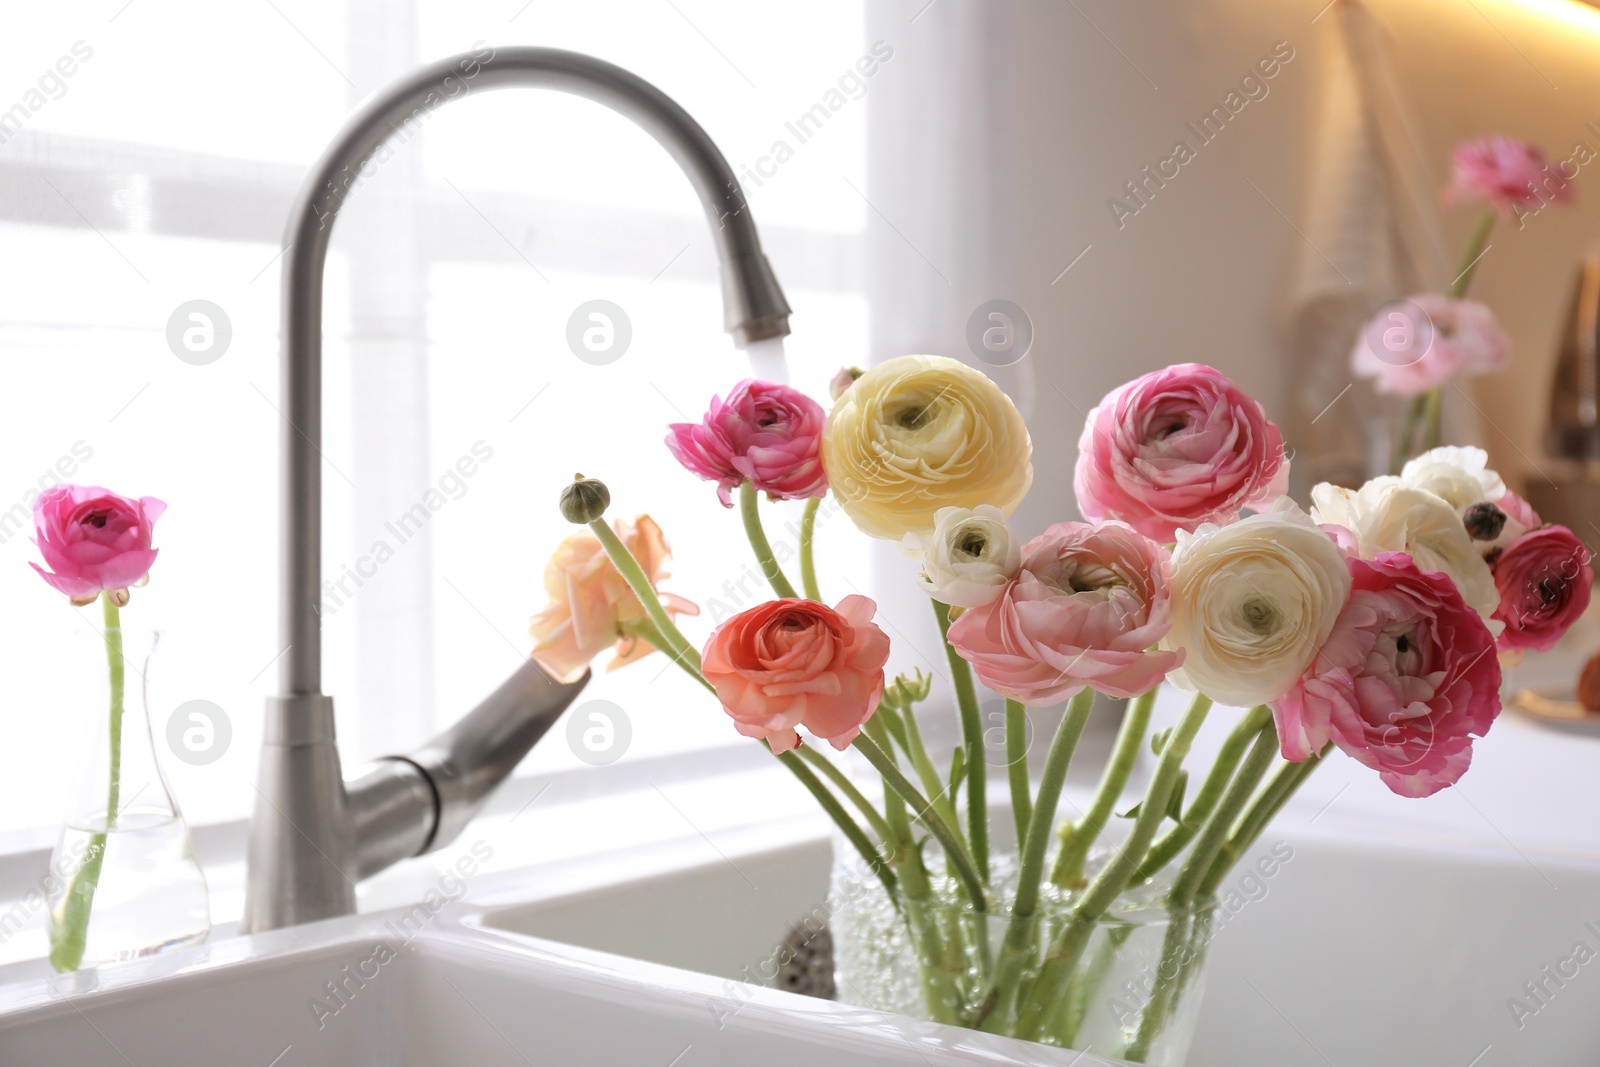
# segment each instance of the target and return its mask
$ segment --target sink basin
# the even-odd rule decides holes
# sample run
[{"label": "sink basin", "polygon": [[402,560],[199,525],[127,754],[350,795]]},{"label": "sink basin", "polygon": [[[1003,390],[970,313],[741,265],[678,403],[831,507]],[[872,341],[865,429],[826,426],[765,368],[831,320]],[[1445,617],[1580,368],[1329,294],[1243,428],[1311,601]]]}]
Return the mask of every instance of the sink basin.
[{"label": "sink basin", "polygon": [[[1534,1016],[1513,1017],[1507,998],[1529,999],[1521,986],[1571,954],[1579,941],[1600,952],[1600,871],[1591,858],[1524,854],[1513,850],[1388,841],[1382,828],[1353,835],[1348,821],[1319,830],[1314,811],[1288,811],[1256,851],[1290,857],[1265,878],[1241,866],[1218,893],[1229,913],[1212,943],[1201,1021],[1188,1067],[1327,1067],[1331,1064],[1403,1063],[1467,1067],[1518,1065],[1590,1067],[1600,1059],[1600,979],[1583,973],[1556,986]],[[469,923],[534,943],[562,942],[716,976],[731,996],[750,988],[757,964],[768,959],[791,925],[824,902],[830,851],[827,840],[817,839],[744,852],[730,847],[691,865],[645,873],[632,881],[521,903],[491,903]]]},{"label": "sink basin", "polygon": [[[656,939],[643,961],[500,928],[502,918],[522,915],[539,927],[538,912],[448,904],[430,918],[418,907],[220,942],[108,968],[0,988],[0,1064],[73,1064],[74,1067],[814,1067],[828,1061],[865,1067],[1028,1064],[1039,1067],[1092,1067],[1107,1062],[767,989],[735,988],[724,979],[649,962],[650,955],[712,970],[726,968],[741,952],[736,934],[771,939],[757,922],[761,909],[734,907],[742,922],[716,928],[723,934],[709,949],[677,925],[709,871],[699,867],[618,889],[610,902],[650,913],[638,897],[648,893],[662,909],[658,921],[606,929],[618,915],[598,895],[586,903],[593,920],[582,939],[614,945]],[[826,872],[826,847],[821,841],[763,860],[751,858],[740,866],[762,880],[787,868]],[[575,928],[588,920],[567,901],[546,912]],[[792,900],[774,894],[768,914],[785,914]]]},{"label": "sink basin", "polygon": [[[0,1064],[90,1067],[350,1067],[500,1067],[751,1067],[974,1064],[1102,1067],[1112,1061],[830,1003],[764,987],[759,976],[794,922],[824,912],[831,848],[821,816],[637,847],[619,853],[483,873],[462,901],[346,918],[250,937],[237,937],[77,975],[0,984]],[[1519,841],[1429,807],[1431,823],[1390,818],[1391,808],[1367,808],[1335,777],[1321,795],[1290,806],[1259,845],[1279,858],[1270,877],[1238,869],[1220,890],[1228,917],[1211,945],[1207,986],[1190,1067],[1317,1067],[1401,1063],[1446,1067],[1591,1067],[1600,1060],[1600,963],[1572,963],[1576,944],[1600,950],[1600,857],[1558,835],[1536,841],[1486,789],[1463,812],[1490,811]]]}]

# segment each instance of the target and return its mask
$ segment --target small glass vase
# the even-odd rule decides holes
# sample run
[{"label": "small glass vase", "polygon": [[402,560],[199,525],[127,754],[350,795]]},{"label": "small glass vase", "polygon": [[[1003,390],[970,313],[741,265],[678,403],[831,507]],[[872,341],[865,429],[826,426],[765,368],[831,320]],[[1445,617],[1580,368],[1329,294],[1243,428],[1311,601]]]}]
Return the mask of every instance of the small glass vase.
[{"label": "small glass vase", "polygon": [[[1213,931],[1211,906],[1179,913],[1167,910],[1164,885],[1153,883],[1131,888],[1094,924],[1074,964],[1048,966],[1050,951],[1061,947],[1074,895],[1047,885],[1028,930],[1016,998],[997,1004],[991,990],[1011,923],[1007,913],[977,914],[952,879],[935,877],[930,900],[904,902],[899,912],[849,843],[836,840],[830,892],[832,904],[828,926],[832,938],[838,999],[851,1005],[952,1024],[1161,1067],[1181,1067],[1192,1041],[1203,991],[1206,949]],[[1014,896],[1016,857],[1007,853],[991,858],[994,898],[1008,901]],[[944,860],[934,847],[924,849],[928,872],[942,872]],[[1089,876],[1108,857],[1090,857]]]},{"label": "small glass vase", "polygon": [[83,742],[68,750],[80,773],[78,788],[50,862],[49,933],[52,965],[61,972],[133,958],[204,940],[211,929],[206,879],[194,855],[189,830],[172,796],[157,759],[148,708],[149,678],[159,634],[152,631],[115,627],[81,634],[77,713],[89,715]]}]

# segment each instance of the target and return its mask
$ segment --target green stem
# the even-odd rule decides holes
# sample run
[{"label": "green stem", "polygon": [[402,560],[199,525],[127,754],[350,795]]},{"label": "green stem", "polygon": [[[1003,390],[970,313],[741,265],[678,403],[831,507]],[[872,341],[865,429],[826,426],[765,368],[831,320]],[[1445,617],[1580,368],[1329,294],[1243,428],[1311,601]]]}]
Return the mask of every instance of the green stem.
[{"label": "green stem", "polygon": [[1259,784],[1277,756],[1278,742],[1276,730],[1269,721],[1258,733],[1237,775],[1227,789],[1217,807],[1200,832],[1168,895],[1168,909],[1174,911],[1186,909],[1196,900],[1200,885],[1204,882],[1219,851]]},{"label": "green stem", "polygon": [[948,785],[940,776],[927,751],[916,717],[914,706],[906,706],[901,720],[904,726],[904,746],[913,768],[935,807],[959,837],[961,832],[955,807],[951,799]]},{"label": "green stem", "polygon": [[1151,1046],[1164,1029],[1181,990],[1193,968],[1196,956],[1191,936],[1195,916],[1187,911],[1169,913],[1168,922],[1149,1000],[1141,1011],[1138,1027],[1133,1038],[1122,1052],[1122,1057],[1133,1063],[1145,1063]]},{"label": "green stem", "polygon": [[642,639],[685,669],[690,676],[709,691],[715,694],[715,688],[703,677],[698,668],[690,664],[674,648],[672,642],[664,636],[649,618],[627,624],[638,638]]},{"label": "green stem", "polygon": [[802,746],[795,750],[800,758],[817,770],[860,812],[873,832],[886,842],[891,836],[890,827],[877,809],[841,769],[825,756],[810,746]]},{"label": "green stem", "polygon": [[1037,938],[1035,917],[1056,808],[1070,763],[1094,703],[1095,691],[1086,688],[1072,699],[1048,751],[1026,840],[1022,843],[1016,894],[994,978],[974,1018],[974,1025],[1004,1029],[1007,1010]]},{"label": "green stem", "polygon": [[1143,743],[1159,685],[1130,702],[1095,796],[1088,809],[1077,823],[1062,826],[1062,845],[1051,874],[1051,881],[1064,889],[1082,884],[1084,867],[1088,852],[1103,830],[1126,784]]},{"label": "green stem", "polygon": [[1021,702],[1007,699],[1005,715],[1005,735],[1009,785],[1018,847],[1027,841],[1032,809],[1027,751],[1027,709]]},{"label": "green stem", "polygon": [[120,624],[120,612],[109,593],[102,593],[105,644],[109,674],[110,699],[109,714],[109,776],[104,829],[92,833],[84,858],[69,884],[62,905],[59,923],[53,915],[50,926],[51,962],[58,972],[74,971],[80,966],[84,952],[92,907],[108,844],[108,833],[116,827],[120,812],[121,743],[125,695],[124,637]]},{"label": "green stem", "polygon": [[752,481],[746,480],[740,487],[740,509],[747,537],[764,575],[778,597],[793,599],[799,596],[780,568],[761,523],[758,511],[758,493]]},{"label": "green stem", "polygon": [[1332,746],[1330,742],[1321,752],[1298,763],[1281,764],[1239,820],[1231,835],[1221,849],[1199,888],[1199,895],[1212,896],[1217,886],[1242,856],[1249,850],[1261,833],[1303,783],[1324,761]]},{"label": "green stem", "polygon": [[661,603],[647,576],[629,550],[606,522],[601,518],[590,522],[588,526],[600,542],[614,565],[640,601],[660,638],[669,646],[672,657],[698,676],[701,670],[701,657],[676,626]]},{"label": "green stem", "polygon": [[823,497],[811,497],[806,500],[801,519],[799,552],[802,587],[807,598],[818,602],[822,601],[815,569],[813,544],[816,518]]},{"label": "green stem", "polygon": [[960,840],[934,807],[903,774],[890,756],[864,732],[853,742],[884,779],[885,785],[898,793],[921,822],[931,831],[955,866],[959,880],[975,911],[986,912],[988,908],[982,881]]},{"label": "green stem", "polygon": [[1098,920],[1127,886],[1129,877],[1142,860],[1167,810],[1182,764],[1211,707],[1211,698],[1198,693],[1165,744],[1132,829],[1112,860],[1101,869],[1072,907],[1072,917],[1047,951],[1038,976],[1021,1009],[1012,1036],[1035,1041],[1053,1016],[1053,1012]]},{"label": "green stem", "polygon": [[885,887],[891,901],[898,902],[897,879],[869,838],[839,802],[796,754],[792,749],[777,757],[801,782],[830,816],[841,831],[854,846]]},{"label": "green stem", "polygon": [[1420,395],[1411,399],[1401,433],[1397,438],[1391,457],[1390,474],[1399,475],[1405,463],[1415,454],[1414,445],[1418,429],[1426,410],[1427,400],[1426,395]]},{"label": "green stem", "polygon": [[1462,299],[1466,293],[1496,219],[1496,215],[1493,209],[1485,209],[1467,245],[1458,274],[1451,286],[1448,295],[1453,299]]},{"label": "green stem", "polygon": [[948,640],[950,621],[949,606],[933,600],[934,608],[952,677],[958,708],[966,755],[968,837],[974,860],[985,885],[989,878],[987,782],[982,726],[975,686],[970,666],[957,652]]},{"label": "green stem", "polygon": [[1441,435],[1442,387],[1436,386],[1423,395],[1425,411],[1424,431],[1422,453],[1440,446]]},{"label": "green stem", "polygon": [[1221,747],[1203,785],[1184,814],[1182,820],[1158,840],[1130,880],[1130,884],[1138,884],[1149,879],[1182,851],[1206,821],[1220,800],[1249,745],[1271,718],[1270,708],[1259,704],[1242,716]]}]

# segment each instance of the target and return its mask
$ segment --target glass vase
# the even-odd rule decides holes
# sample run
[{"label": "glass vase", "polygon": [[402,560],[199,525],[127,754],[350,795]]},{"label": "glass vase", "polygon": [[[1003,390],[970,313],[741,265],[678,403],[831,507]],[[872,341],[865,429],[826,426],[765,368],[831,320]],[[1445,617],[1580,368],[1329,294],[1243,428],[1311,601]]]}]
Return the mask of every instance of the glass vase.
[{"label": "glass vase", "polygon": [[[837,999],[853,1005],[996,1033],[1144,1064],[1181,1067],[1194,1034],[1203,989],[1206,949],[1213,931],[1213,907],[1174,912],[1165,905],[1166,886],[1154,882],[1128,889],[1096,922],[1072,930],[1073,893],[1047,885],[1034,915],[1012,931],[1011,915],[1001,908],[987,915],[976,912],[952,878],[935,877],[927,900],[903,900],[898,911],[877,878],[865,869],[851,844],[835,841],[829,926],[833,942]],[[1014,895],[1016,856],[999,854],[991,860],[994,900],[1009,901]],[[930,874],[943,871],[942,855],[928,847],[924,862]],[[1014,982],[996,981],[1007,966],[1014,968]],[[1089,877],[1106,857],[1090,858]],[[996,988],[1009,985],[1015,992],[1001,997]]]},{"label": "glass vase", "polygon": [[148,709],[150,675],[160,635],[151,631],[114,627],[79,635],[80,654],[76,688],[78,716],[88,715],[81,743],[66,750],[79,773],[79,785],[50,862],[49,933],[52,965],[61,972],[137,957],[204,940],[211,927],[206,879],[195,857],[189,831],[159,766]]}]

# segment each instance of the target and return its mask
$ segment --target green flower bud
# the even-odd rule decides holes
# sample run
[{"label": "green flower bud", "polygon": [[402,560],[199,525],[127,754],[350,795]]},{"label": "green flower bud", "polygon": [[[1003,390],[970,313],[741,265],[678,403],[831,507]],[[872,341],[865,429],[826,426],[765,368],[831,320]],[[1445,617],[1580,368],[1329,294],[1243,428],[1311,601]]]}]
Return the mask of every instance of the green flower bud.
[{"label": "green flower bud", "polygon": [[560,509],[564,518],[575,524],[585,524],[601,518],[610,504],[610,493],[604,483],[595,479],[586,479],[579,473],[573,482],[562,491],[560,498]]}]

